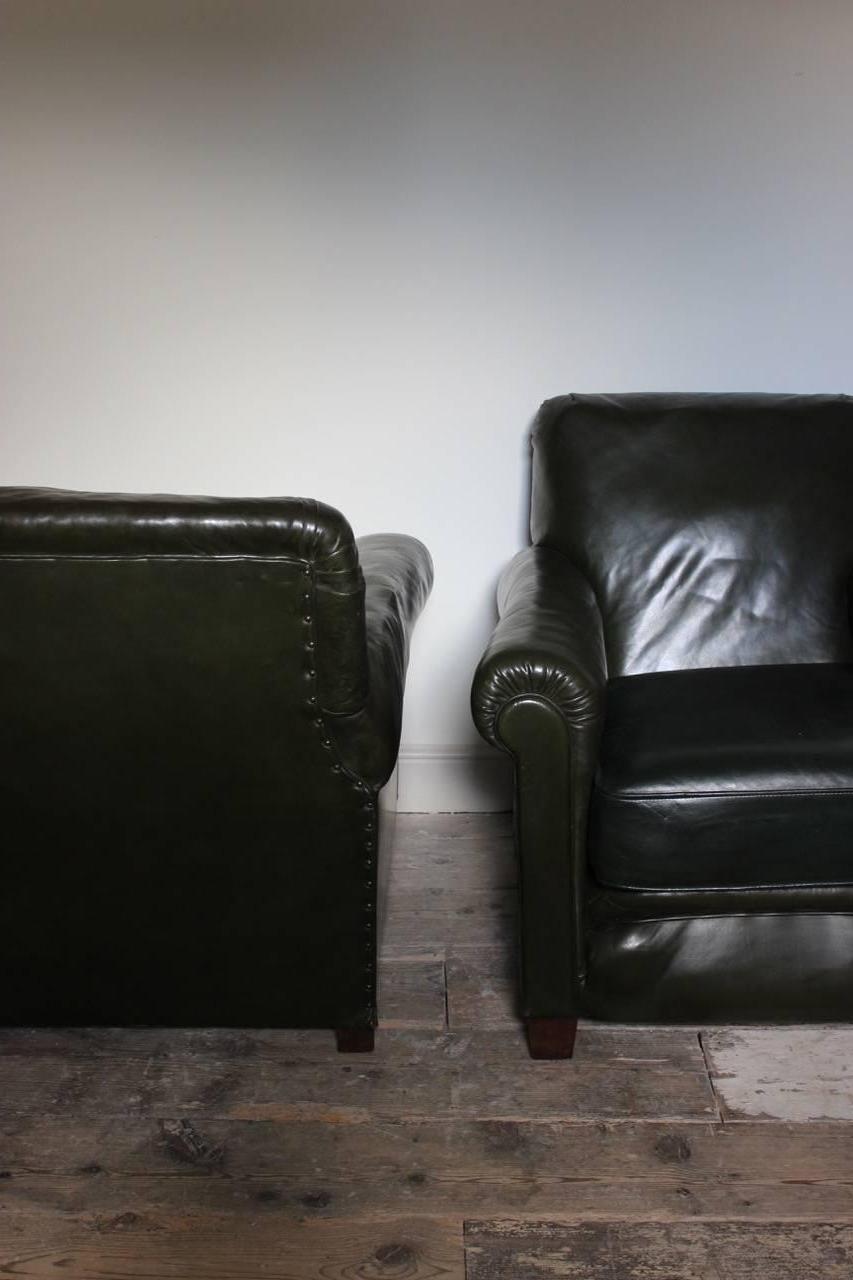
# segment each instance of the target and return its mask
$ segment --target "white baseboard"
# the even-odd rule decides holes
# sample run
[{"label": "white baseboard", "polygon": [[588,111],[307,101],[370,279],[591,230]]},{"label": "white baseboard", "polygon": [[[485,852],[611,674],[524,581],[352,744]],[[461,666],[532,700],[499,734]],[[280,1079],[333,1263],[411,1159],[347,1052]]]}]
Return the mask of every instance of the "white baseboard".
[{"label": "white baseboard", "polygon": [[461,746],[403,745],[400,750],[398,766],[399,777],[398,812],[498,812],[510,809],[512,805],[512,766],[508,757],[484,744],[480,745]]}]

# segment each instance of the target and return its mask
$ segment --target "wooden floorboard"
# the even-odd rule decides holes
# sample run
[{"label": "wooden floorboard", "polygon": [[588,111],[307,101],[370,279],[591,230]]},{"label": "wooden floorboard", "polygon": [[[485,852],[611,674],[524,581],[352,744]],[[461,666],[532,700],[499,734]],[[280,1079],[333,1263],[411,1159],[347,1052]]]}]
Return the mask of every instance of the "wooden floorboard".
[{"label": "wooden floorboard", "polygon": [[391,907],[384,939],[376,1053],[355,1057],[337,1055],[331,1032],[122,1029],[0,1031],[0,1275],[98,1280],[272,1278],[276,1280],[544,1280],[548,1275],[593,1280],[799,1280],[853,1276],[853,1031],[849,1028],[683,1028],[582,1025],[572,1062],[532,1063],[516,1016],[514,860],[507,815],[400,816],[390,876]]},{"label": "wooden floorboard", "polygon": [[443,956],[435,955],[430,957],[420,956],[388,958],[379,965],[379,998],[382,1011],[383,1030],[427,1028],[443,1031],[447,1022],[446,971]]},{"label": "wooden floorboard", "polygon": [[188,1211],[179,1223],[164,1229],[143,1214],[106,1215],[94,1222],[68,1224],[64,1239],[29,1233],[25,1224],[0,1273],[37,1280],[72,1277],[76,1280],[296,1280],[446,1280],[466,1280],[461,1221],[456,1217],[438,1221],[422,1214],[414,1218],[314,1220],[281,1225],[274,1214],[267,1216],[250,1211],[223,1221]]},{"label": "wooden floorboard", "polygon": [[683,1183],[853,1184],[853,1143],[848,1127],[833,1125],[674,1123],[654,1121],[599,1121],[385,1120],[370,1118],[356,1124],[334,1124],[324,1120],[278,1121],[190,1120],[183,1118],[78,1120],[23,1117],[0,1127],[3,1161],[0,1173],[6,1204],[25,1175],[80,1178],[193,1177],[334,1179],[400,1181],[419,1187],[427,1180],[509,1182],[518,1180]]},{"label": "wooden floorboard", "polygon": [[447,948],[446,959],[447,1014],[449,1027],[455,1030],[474,1027],[498,1030],[518,1026],[518,998],[514,946],[466,946],[452,945]]},{"label": "wooden floorboard", "polygon": [[849,1280],[853,1267],[853,1226],[846,1224],[799,1224],[685,1223],[673,1224],[625,1223],[601,1224],[521,1223],[511,1222],[468,1222],[465,1232],[468,1280],[529,1280],[533,1277],[571,1277],[577,1280],[727,1280],[754,1280],[756,1274],[782,1280]]},{"label": "wooden floorboard", "polygon": [[[203,1052],[167,1052],[146,1057],[118,1052],[66,1059],[58,1055],[0,1056],[0,1118],[31,1115],[74,1116],[83,1119],[161,1116],[220,1119],[279,1119],[296,1115],[300,1107],[317,1116],[324,1107],[331,1122],[358,1123],[367,1118],[468,1117],[505,1119],[634,1117],[700,1120],[715,1116],[713,1095],[696,1039],[684,1032],[677,1065],[671,1065],[667,1041],[658,1046],[654,1032],[646,1031],[637,1046],[636,1057],[609,1056],[599,1037],[589,1036],[586,1054],[579,1054],[570,1071],[558,1061],[529,1065],[521,1036],[474,1032],[460,1037],[399,1032],[383,1034],[376,1053],[362,1056],[314,1053],[306,1061],[296,1054],[220,1058]],[[689,1068],[683,1061],[692,1049],[695,1059]]]},{"label": "wooden floorboard", "polygon": [[726,1119],[761,1119],[803,1121],[826,1120],[853,1120],[853,1029],[838,1027],[801,1027],[797,1028],[737,1028],[703,1033],[703,1039],[716,1092]]}]

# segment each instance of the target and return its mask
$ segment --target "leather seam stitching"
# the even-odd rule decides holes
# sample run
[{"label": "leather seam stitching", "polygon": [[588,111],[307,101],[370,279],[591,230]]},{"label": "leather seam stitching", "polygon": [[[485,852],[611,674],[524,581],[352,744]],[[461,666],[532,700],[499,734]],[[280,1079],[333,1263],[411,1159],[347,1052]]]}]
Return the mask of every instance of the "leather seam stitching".
[{"label": "leather seam stitching", "polygon": [[158,553],[147,554],[78,553],[30,554],[0,553],[0,562],[19,562],[42,561],[51,562],[68,560],[83,561],[105,561],[114,563],[127,562],[170,561],[222,561],[229,562],[248,561],[284,563],[298,565],[303,565],[313,563],[309,559],[289,556],[259,554],[203,553]]},{"label": "leather seam stitching", "polygon": [[748,798],[770,798],[789,797],[806,798],[814,796],[841,795],[853,795],[853,787],[828,788],[731,791],[716,790],[712,791],[664,792],[650,794],[642,793],[618,793],[610,791],[600,786],[596,786],[596,793],[618,803],[628,802],[635,803],[652,804],[659,800],[677,799],[682,800],[705,799],[737,800]]},{"label": "leather seam stitching", "polygon": [[818,884],[803,882],[787,882],[783,885],[768,883],[754,883],[735,885],[662,886],[658,887],[633,884],[616,884],[600,880],[596,882],[604,889],[651,894],[685,894],[724,893],[739,894],[745,892],[769,892],[780,893],[806,891],[813,892],[853,888],[853,881],[836,881]]},{"label": "leather seam stitching", "polygon": [[694,914],[688,914],[664,916],[639,917],[606,923],[602,926],[593,926],[592,932],[602,933],[629,925],[688,922],[703,920],[717,920],[765,918],[782,919],[797,915],[828,915],[834,917],[853,918],[853,911],[834,911],[826,909],[820,910],[796,910],[787,912],[775,911],[748,911],[724,913],[719,912],[698,916]]}]

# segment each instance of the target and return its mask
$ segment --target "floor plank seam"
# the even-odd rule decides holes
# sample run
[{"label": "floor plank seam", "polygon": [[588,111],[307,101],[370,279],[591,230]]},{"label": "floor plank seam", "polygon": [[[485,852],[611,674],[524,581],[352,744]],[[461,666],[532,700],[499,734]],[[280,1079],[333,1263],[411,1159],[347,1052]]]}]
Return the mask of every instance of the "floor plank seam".
[{"label": "floor plank seam", "polygon": [[716,1088],[710,1061],[702,1030],[700,1029],[697,1034],[700,1051],[701,1052],[717,1116],[717,1120],[720,1125],[725,1127],[726,1123],[724,1116],[720,1098]]},{"label": "floor plank seam", "polygon": [[470,1280],[469,1261],[469,1250],[467,1242],[467,1237],[469,1222],[469,1218],[463,1218],[461,1225],[462,1255],[463,1280]]}]

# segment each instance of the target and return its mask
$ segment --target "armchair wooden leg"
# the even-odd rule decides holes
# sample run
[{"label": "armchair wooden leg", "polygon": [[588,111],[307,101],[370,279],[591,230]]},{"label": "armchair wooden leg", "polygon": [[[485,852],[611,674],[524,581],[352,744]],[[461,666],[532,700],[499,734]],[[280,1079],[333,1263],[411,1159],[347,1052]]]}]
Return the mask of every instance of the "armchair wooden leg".
[{"label": "armchair wooden leg", "polygon": [[530,1058],[543,1060],[568,1059],[572,1057],[577,1029],[577,1019],[563,1018],[531,1018],[526,1018],[526,1029]]},{"label": "armchair wooden leg", "polygon": [[337,1050],[342,1053],[365,1053],[374,1051],[374,1027],[357,1027],[355,1028],[340,1028],[336,1030]]}]

